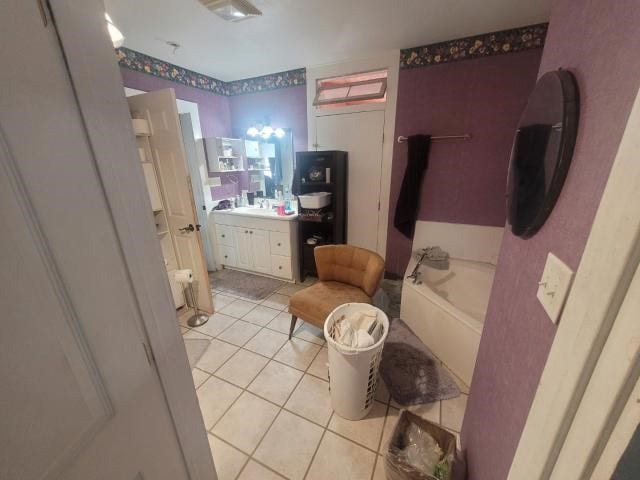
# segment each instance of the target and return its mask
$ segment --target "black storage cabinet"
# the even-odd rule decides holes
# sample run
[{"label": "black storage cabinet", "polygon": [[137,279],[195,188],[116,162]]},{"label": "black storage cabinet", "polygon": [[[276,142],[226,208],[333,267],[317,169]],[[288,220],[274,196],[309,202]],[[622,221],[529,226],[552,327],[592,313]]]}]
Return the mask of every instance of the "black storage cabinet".
[{"label": "black storage cabinet", "polygon": [[[348,153],[343,151],[309,151],[296,153],[296,162],[293,183],[293,190],[296,195],[301,195],[313,192],[328,192],[332,193],[331,204],[319,211],[309,211],[301,208],[299,203],[298,234],[299,241],[300,275],[301,280],[305,279],[307,275],[317,275],[313,249],[317,246],[329,244],[343,244],[347,242],[347,191]],[[309,245],[306,240],[316,234],[323,238],[316,245]],[[327,183],[326,168],[331,172]]]}]

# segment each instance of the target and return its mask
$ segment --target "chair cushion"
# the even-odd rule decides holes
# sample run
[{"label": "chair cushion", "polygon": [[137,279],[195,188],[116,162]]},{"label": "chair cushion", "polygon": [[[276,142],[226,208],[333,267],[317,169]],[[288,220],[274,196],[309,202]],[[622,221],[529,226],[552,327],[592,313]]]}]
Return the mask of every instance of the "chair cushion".
[{"label": "chair cushion", "polygon": [[335,281],[359,287],[369,296],[374,295],[384,271],[384,261],[377,253],[361,248],[350,245],[326,245],[314,248],[314,253],[318,274],[321,281]]},{"label": "chair cushion", "polygon": [[309,287],[296,293],[290,297],[289,304],[289,313],[298,317],[305,321],[317,326],[323,328],[326,318],[336,307],[345,303],[371,303],[371,299],[364,291],[357,287],[338,282],[330,281],[320,281]]}]

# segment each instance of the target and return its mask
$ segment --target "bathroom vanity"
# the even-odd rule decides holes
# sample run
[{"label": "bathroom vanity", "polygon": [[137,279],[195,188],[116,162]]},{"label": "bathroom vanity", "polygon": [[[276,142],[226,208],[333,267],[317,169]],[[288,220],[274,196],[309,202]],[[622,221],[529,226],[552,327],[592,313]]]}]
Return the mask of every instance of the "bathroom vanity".
[{"label": "bathroom vanity", "polygon": [[215,249],[218,265],[230,268],[271,276],[290,281],[297,281],[299,271],[297,230],[297,215],[280,216],[271,210],[252,207],[241,207],[228,210],[215,210],[210,215],[213,224]]}]

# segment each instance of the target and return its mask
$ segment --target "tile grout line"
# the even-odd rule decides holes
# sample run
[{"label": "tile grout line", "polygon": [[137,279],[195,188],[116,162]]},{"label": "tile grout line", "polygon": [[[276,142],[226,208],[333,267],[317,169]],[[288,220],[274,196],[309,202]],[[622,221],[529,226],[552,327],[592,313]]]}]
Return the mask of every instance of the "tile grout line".
[{"label": "tile grout line", "polygon": [[[308,465],[305,471],[305,475],[301,478],[306,479],[312,466],[315,459],[318,451],[327,432],[327,428],[325,427],[320,438]],[[335,413],[333,411],[329,419],[329,423],[330,423],[331,419]]]},{"label": "tile grout line", "polygon": [[[296,368],[273,359],[265,356],[258,353],[252,352],[248,349],[244,349],[244,347],[238,347],[238,350],[243,349],[250,352],[260,356],[269,360],[256,374],[249,382],[246,387],[241,387],[215,375],[215,373],[221,369],[237,352],[235,352],[216,369],[215,372],[211,373],[210,376],[213,376],[218,379],[226,382],[240,389],[244,392],[254,395],[268,402],[278,406],[280,408],[284,409],[284,406],[280,406],[269,400],[263,398],[258,395],[256,395],[252,392],[248,391],[247,388],[260,374],[269,363],[270,360],[274,360],[278,363],[285,365],[292,368]],[[213,433],[212,431],[213,429],[232,407],[235,404],[242,394],[241,393],[230,405],[223,413],[218,420],[214,423],[212,427],[206,431]],[[304,369],[303,374],[296,384],[296,385],[285,402],[286,403],[297,387],[306,372]],[[309,365],[308,369],[322,349],[321,347],[313,358]],[[237,347],[237,346],[223,340],[219,340],[218,337],[212,337],[217,340],[228,344]],[[287,343],[285,342],[279,350],[274,354],[274,358],[277,354]],[[306,343],[312,343],[311,341]],[[295,369],[299,371],[301,369]],[[221,335],[224,331],[220,333]],[[205,381],[203,384],[207,382]]]},{"label": "tile grout line", "polygon": [[[306,373],[305,370],[296,384],[287,397],[282,406],[276,404],[256,394],[245,389],[243,389],[244,391],[254,395],[257,397],[262,399],[276,406],[280,409],[267,428],[257,443],[252,452],[248,457],[247,461],[238,474],[238,476],[240,475],[250,460],[259,461],[253,457],[254,455],[275,422],[280,416],[283,411],[287,411],[284,407],[291,397],[304,377]],[[260,374],[269,363],[268,361],[261,370],[249,383],[247,387],[251,385],[251,384]],[[319,349],[318,351],[310,363],[308,369],[313,362],[319,353],[320,351]],[[220,421],[226,413],[226,412],[220,417]],[[278,351],[285,347],[283,345]],[[270,467],[269,470],[273,470]],[[294,412],[289,412],[292,413]]]},{"label": "tile grout line", "polygon": [[[220,421],[236,403],[237,401],[242,395],[246,391],[246,387],[240,387],[219,377],[215,375],[215,372],[219,371],[240,349],[243,349],[243,347],[239,347],[237,351],[235,352],[216,369],[214,373],[212,373],[211,372],[211,376],[216,376],[214,377],[216,378],[226,382],[236,387],[236,388],[240,388],[242,391],[230,405],[224,411],[216,421],[211,427],[211,428],[206,431],[212,434],[214,433],[212,431],[215,427]],[[264,369],[269,363],[268,361],[260,370],[249,382],[247,385],[248,386],[251,384]],[[217,340],[226,343],[229,343],[223,340]],[[224,333],[224,330],[223,330],[220,334]],[[217,337],[213,337],[215,338],[217,339]],[[253,392],[249,392],[247,393],[251,393]],[[267,357],[262,356],[265,358]],[[207,381],[209,380],[208,378]],[[203,384],[205,383],[204,381]]]},{"label": "tile grout line", "polygon": [[[261,328],[249,339],[242,346],[234,345],[218,338],[225,331],[237,322],[237,320],[242,320],[247,323],[253,323],[242,319],[257,307],[257,305],[240,318],[236,317],[236,321],[216,337],[211,337],[261,356],[269,360],[249,382],[246,387],[242,388],[229,382],[238,388],[241,388],[242,392],[247,392],[279,408],[279,411],[263,434],[253,450],[244,463],[236,478],[240,476],[250,461],[252,460],[264,467],[280,476],[281,474],[272,469],[255,458],[254,455],[275,422],[281,415],[283,410],[303,420],[309,421],[323,429],[323,432],[305,472],[304,478],[306,478],[313,463],[322,442],[328,431],[341,438],[365,449],[374,454],[373,469],[372,468],[371,479],[375,474],[376,468],[381,455],[379,452],[384,435],[384,428],[387,424],[388,417],[391,399],[389,394],[386,402],[382,402],[378,400],[374,399],[375,402],[385,406],[385,415],[376,450],[374,450],[358,442],[330,429],[331,421],[336,413],[332,411],[328,421],[324,426],[302,416],[284,407],[300,384],[305,375],[309,375],[328,383],[328,381],[308,371],[324,348],[327,348],[326,340],[320,345],[314,342],[310,342],[306,339],[294,336],[294,337],[309,343],[317,345],[320,347],[304,371],[286,364],[275,359],[275,357],[289,342],[285,342],[276,352],[272,357],[268,357],[257,352],[254,352],[245,347],[249,342],[265,328],[269,330],[282,334],[284,333],[269,327],[268,326],[275,318],[286,311],[281,311],[275,316],[264,326],[259,325]],[[302,372],[302,375],[287,397],[282,406],[279,405],[248,390],[248,388],[270,362],[270,360]],[[227,410],[221,416],[211,429],[225,416],[228,411],[242,394],[241,393]],[[201,370],[209,375],[209,379],[212,375],[223,381],[228,381],[216,376],[215,373],[211,374],[203,370]],[[297,330],[298,331],[302,329],[305,322],[303,322]],[[216,371],[216,372],[226,364],[229,358]],[[232,445],[225,441],[228,444],[237,450],[243,452]],[[205,383],[208,379],[200,385]],[[237,352],[230,357],[234,356]]]},{"label": "tile grout line", "polygon": [[[253,394],[244,388],[239,387],[230,382],[227,382],[239,388],[241,388],[242,391],[238,396],[220,416],[213,424],[210,429],[206,430],[208,434],[210,434],[217,438],[224,441],[224,440],[213,433],[213,430],[215,427],[229,411],[233,407],[244,392],[248,393]],[[235,478],[239,477],[249,461],[253,459],[253,454],[260,444],[264,438],[264,437],[277,417],[280,415],[280,410],[276,415],[271,423],[265,432],[265,433],[260,439],[253,451],[250,455],[247,455],[247,459]],[[240,346],[239,349],[224,362],[215,370],[217,372],[221,368],[241,349],[243,349],[250,352],[250,350],[246,349],[242,346]],[[248,386],[259,376],[269,363],[268,360],[258,373],[251,379],[247,385]],[[204,385],[212,376],[223,381],[227,381],[219,377],[215,376],[215,372],[208,375],[210,375],[200,386]],[[228,442],[224,442],[226,443],[242,453],[246,455],[243,451],[232,445]],[[237,316],[232,318],[236,318],[236,322],[233,322],[228,328],[229,328],[233,325],[238,321]],[[264,327],[261,327],[254,336],[258,334]],[[227,329],[224,329],[218,336],[222,334]],[[220,341],[231,344],[228,342],[224,342],[224,340],[217,340]],[[252,336],[245,344],[253,338]],[[256,396],[260,399],[262,397]],[[217,339],[217,337],[211,337]],[[199,388],[197,386],[196,390]],[[256,352],[251,352],[254,353]],[[297,384],[296,387],[297,389]],[[265,400],[267,399],[262,399]]]},{"label": "tile grout line", "polygon": [[[313,374],[308,371],[313,363],[324,347],[323,345],[314,356],[306,370],[301,370],[279,361],[274,358],[269,358],[256,352],[256,354],[280,364],[296,370],[303,373],[302,375],[287,398],[282,406],[247,389],[270,362],[266,363],[259,372],[250,381],[247,387],[241,387],[227,380],[216,375],[215,372],[208,375],[210,376],[228,383],[241,390],[257,397],[301,419],[308,421],[324,430],[328,430],[332,433],[369,451],[373,453],[377,456],[379,454],[378,450],[374,450],[367,446],[355,440],[351,439],[340,433],[334,431],[329,428],[330,422],[334,413],[333,411],[326,425],[323,425],[313,420],[307,418],[297,413],[286,408],[286,404],[297,388],[304,377],[304,375],[309,375],[322,381],[329,383],[328,381]],[[233,406],[242,394],[240,394],[224,412],[221,416],[208,431],[213,434],[212,430]],[[389,404],[374,399],[374,401],[387,407],[385,411],[385,422],[383,422],[383,428],[379,442],[381,442],[384,431],[384,426],[389,408]],[[216,372],[224,366],[237,352],[234,353],[234,354],[216,369]],[[216,338],[219,341],[233,346],[237,346]],[[243,349],[252,352],[244,347],[239,347],[238,350]],[[303,339],[299,339],[308,343],[312,343]],[[264,436],[260,439],[260,443],[263,440]],[[275,422],[275,418],[269,427]],[[286,343],[280,348],[283,349]],[[201,384],[202,386],[206,381]],[[205,373],[209,373],[203,370]],[[277,417],[280,413],[279,411]]]},{"label": "tile grout line", "polygon": [[[384,434],[384,428],[387,424],[389,412],[392,407],[390,403],[391,402],[391,398],[386,402],[374,399],[375,402],[386,407],[385,412],[385,417],[377,449],[372,449],[372,448],[331,429],[330,426],[330,422],[333,417],[334,411],[330,417],[329,422],[325,425],[321,424],[304,416],[286,408],[286,404],[297,388],[304,377],[304,375],[309,375],[324,382],[329,383],[328,381],[313,374],[308,371],[312,364],[320,353],[322,349],[322,347],[316,354],[306,371],[305,369],[304,371],[278,361],[272,358],[270,359],[264,355],[258,354],[281,365],[294,369],[302,373],[302,375],[290,393],[282,406],[252,391],[248,390],[248,388],[270,362],[268,362],[252,379],[246,387],[241,387],[225,379],[198,368],[201,372],[202,371],[210,376],[196,389],[199,389],[210,377],[214,377],[219,380],[223,381],[241,390],[257,397],[275,406],[280,409],[301,419],[316,425],[324,430],[328,430],[333,434],[357,445],[373,453],[376,457],[383,455],[380,451],[382,441]],[[232,407],[243,393],[241,393],[224,412],[221,416],[208,431],[209,433],[213,434],[212,430],[217,424]],[[452,432],[460,434],[453,429],[444,427],[440,420],[439,426],[446,428]],[[394,409],[401,410],[406,409],[400,405],[399,408],[393,407]],[[240,346],[238,350],[243,349],[251,352],[251,351]],[[275,420],[273,420],[267,430],[270,429]],[[221,369],[225,362],[217,369]],[[264,435],[260,440],[260,442],[264,439]],[[222,340],[218,340],[222,342],[227,343]],[[279,411],[276,417],[280,415]],[[440,418],[441,416],[441,409],[440,411]]]},{"label": "tile grout line", "polygon": [[[260,439],[256,445],[256,446],[250,455],[248,455],[244,463],[239,471],[235,477],[235,479],[239,478],[242,473],[251,460],[255,461],[264,467],[273,472],[279,475],[278,473],[268,467],[268,466],[264,465],[253,457],[253,455],[264,438],[271,427],[276,418],[281,414],[279,410],[274,419],[266,430],[264,434]],[[219,439],[238,451],[244,454],[243,452],[232,445],[228,442],[214,434],[212,431],[219,422],[226,414],[232,407],[242,395],[243,392],[253,393],[248,391],[246,388],[242,388],[242,392],[230,405],[223,413],[219,418],[212,426],[208,433]],[[266,326],[259,325],[260,329],[250,338],[241,346],[239,346],[239,350],[243,349],[247,351],[251,351],[244,348],[244,346],[263,330]],[[260,370],[249,382],[246,387],[250,386],[253,381],[258,377],[270,362],[269,360]],[[236,352],[228,358],[225,362],[216,369],[216,372],[233,357],[237,352]],[[243,318],[247,315],[257,307],[257,305],[262,305],[262,303],[259,303],[243,316]],[[204,381],[201,385],[205,383],[210,377],[214,376],[215,372],[210,374],[208,379]],[[211,338],[217,338],[227,330],[225,329],[216,337]],[[236,323],[240,318],[235,317],[233,318],[237,318],[236,322],[235,322],[227,328],[229,328]],[[272,292],[272,293],[266,297],[268,298],[274,293]],[[253,324],[252,322],[244,322]],[[231,303],[236,302],[233,300]],[[257,353],[256,351],[251,353]],[[258,398],[262,398],[259,395]],[[270,323],[273,319],[268,322]],[[224,343],[229,343],[228,341]],[[223,381],[227,381],[222,379],[221,379]],[[230,381],[229,383],[233,385]],[[221,341],[225,340],[218,340]],[[278,287],[281,288],[283,287]],[[218,378],[220,377],[215,377]],[[265,400],[267,399],[262,399]]]}]

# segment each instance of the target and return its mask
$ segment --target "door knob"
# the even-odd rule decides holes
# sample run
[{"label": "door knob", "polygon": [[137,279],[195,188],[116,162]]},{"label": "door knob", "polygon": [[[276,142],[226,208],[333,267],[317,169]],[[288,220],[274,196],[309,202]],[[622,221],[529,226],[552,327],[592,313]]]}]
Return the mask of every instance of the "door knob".
[{"label": "door knob", "polygon": [[[183,233],[192,232],[196,229],[193,224],[190,224],[186,227],[179,228],[179,231]],[[200,227],[200,225],[197,226]]]}]

